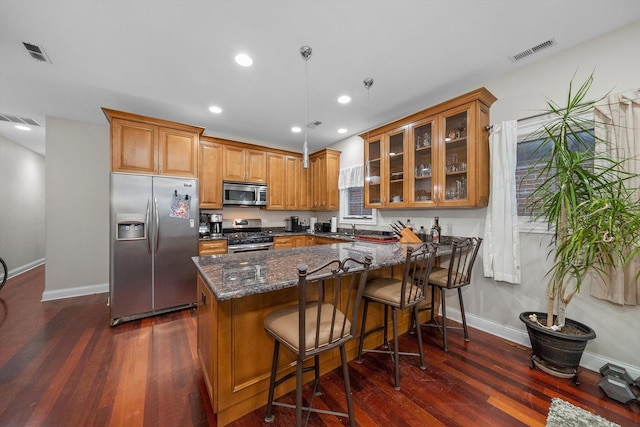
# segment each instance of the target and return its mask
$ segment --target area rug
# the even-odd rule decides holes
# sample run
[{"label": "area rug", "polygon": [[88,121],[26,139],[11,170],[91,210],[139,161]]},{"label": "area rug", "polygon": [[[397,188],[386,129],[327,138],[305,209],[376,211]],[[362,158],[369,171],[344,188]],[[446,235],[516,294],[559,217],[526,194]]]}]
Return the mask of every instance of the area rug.
[{"label": "area rug", "polygon": [[548,427],[620,427],[618,424],[611,422],[600,416],[591,413],[581,408],[575,406],[558,398],[552,398],[546,425]]}]

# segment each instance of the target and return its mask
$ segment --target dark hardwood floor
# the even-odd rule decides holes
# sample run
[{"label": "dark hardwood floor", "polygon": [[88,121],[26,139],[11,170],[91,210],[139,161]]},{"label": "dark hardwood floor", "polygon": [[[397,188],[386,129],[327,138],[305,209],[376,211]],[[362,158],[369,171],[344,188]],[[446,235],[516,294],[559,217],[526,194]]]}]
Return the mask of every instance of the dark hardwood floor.
[{"label": "dark hardwood floor", "polygon": [[[197,358],[195,311],[187,310],[110,327],[106,294],[46,302],[40,301],[44,286],[44,267],[40,267],[9,280],[0,294],[0,426],[103,426],[110,425],[143,426],[198,426],[215,425],[215,418],[207,397]],[[598,387],[599,373],[583,370],[580,374],[581,386],[575,387],[570,380],[557,378],[529,368],[529,350],[476,330],[471,330],[468,344],[455,332],[450,334],[448,354],[441,351],[438,331],[430,329],[424,332],[427,371],[420,370],[416,358],[402,358],[401,391],[395,391],[392,386],[391,361],[387,355],[367,354],[362,365],[350,362],[350,372],[357,423],[362,426],[493,426],[544,425],[551,398],[558,397],[624,426],[640,425],[640,404],[623,405],[607,398]],[[322,378],[324,394],[314,404],[335,409],[345,404],[340,373],[333,371]],[[264,426],[264,407],[234,422],[235,426]],[[274,426],[293,426],[293,411],[276,407]],[[332,416],[311,416],[310,426],[344,425],[346,421]],[[402,336],[403,347],[417,347],[415,337]],[[272,357],[270,349],[263,349],[265,357]],[[293,402],[292,394],[285,397]]]}]

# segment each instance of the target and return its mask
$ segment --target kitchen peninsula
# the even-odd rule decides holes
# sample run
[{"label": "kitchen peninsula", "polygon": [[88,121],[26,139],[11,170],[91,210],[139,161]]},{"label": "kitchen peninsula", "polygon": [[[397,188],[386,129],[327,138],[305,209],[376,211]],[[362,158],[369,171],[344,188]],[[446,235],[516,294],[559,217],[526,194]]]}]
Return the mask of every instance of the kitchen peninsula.
[{"label": "kitchen peninsula", "polygon": [[[297,264],[302,263],[314,268],[334,259],[350,257],[361,259],[368,255],[372,257],[369,278],[386,275],[401,278],[407,248],[418,244],[394,243],[371,243],[359,241],[280,250],[197,257],[192,258],[198,270],[198,309],[197,320],[198,352],[209,397],[219,425],[224,425],[266,404],[273,346],[273,342],[264,331],[263,322],[265,316],[278,308],[292,304],[297,298]],[[321,369],[323,374],[341,365],[338,350],[321,357]],[[292,354],[283,353],[279,361],[279,370],[293,370],[295,361]],[[383,322],[383,312],[371,307],[368,319],[369,327]],[[382,332],[367,337],[365,346],[374,347],[382,344]],[[399,320],[399,333],[407,332],[409,325],[409,313],[401,313]],[[276,388],[276,396],[284,395],[295,387],[295,382],[289,381]],[[357,351],[357,339],[347,345],[347,357],[353,360]],[[443,244],[439,249],[439,255],[447,255],[451,249]],[[343,295],[345,301],[353,296]],[[425,310],[424,321],[430,313]]]}]

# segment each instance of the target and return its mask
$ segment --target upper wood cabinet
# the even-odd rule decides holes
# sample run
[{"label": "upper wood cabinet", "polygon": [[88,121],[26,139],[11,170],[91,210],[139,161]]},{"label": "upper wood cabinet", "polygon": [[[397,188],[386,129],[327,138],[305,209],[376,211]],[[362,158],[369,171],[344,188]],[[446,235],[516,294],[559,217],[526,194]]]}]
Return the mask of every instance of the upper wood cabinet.
[{"label": "upper wood cabinet", "polygon": [[372,137],[365,141],[365,160],[367,158],[365,174],[369,179],[365,188],[365,199],[367,207],[385,208],[383,207],[394,208],[406,207],[409,203],[407,182],[410,178],[406,172],[408,168],[407,133],[407,126],[400,127]]},{"label": "upper wood cabinet", "polygon": [[222,208],[223,204],[222,189],[222,170],[221,166],[222,160],[222,145],[214,138],[203,136],[200,139],[198,161],[199,159],[199,200],[201,209],[217,209]]},{"label": "upper wood cabinet", "polygon": [[267,209],[278,210],[284,210],[287,193],[287,186],[285,166],[285,155],[278,153],[267,153],[267,165],[268,177],[267,182],[268,186],[267,201]]},{"label": "upper wood cabinet", "polygon": [[162,120],[119,111],[103,108],[104,112],[111,124],[111,170],[115,172],[121,172],[198,178],[198,152],[199,136],[203,132],[203,128]]},{"label": "upper wood cabinet", "polygon": [[324,149],[309,156],[309,174],[311,193],[310,209],[315,210],[339,210],[339,198],[338,181],[340,162],[340,152],[335,150],[328,149]]},{"label": "upper wood cabinet", "polygon": [[489,157],[488,140],[489,108],[497,99],[483,87],[474,91],[361,135],[364,141],[365,181],[365,206],[371,208],[387,208],[474,207],[487,206],[489,191]]},{"label": "upper wood cabinet", "polygon": [[223,180],[228,181],[244,182],[263,183],[267,183],[267,160],[266,151],[239,145],[231,145],[225,144],[223,147]]},{"label": "upper wood cabinet", "polygon": [[268,183],[268,202],[267,209],[274,210],[308,210],[307,174],[307,170],[302,168],[302,155],[291,153],[269,152],[267,155]]}]

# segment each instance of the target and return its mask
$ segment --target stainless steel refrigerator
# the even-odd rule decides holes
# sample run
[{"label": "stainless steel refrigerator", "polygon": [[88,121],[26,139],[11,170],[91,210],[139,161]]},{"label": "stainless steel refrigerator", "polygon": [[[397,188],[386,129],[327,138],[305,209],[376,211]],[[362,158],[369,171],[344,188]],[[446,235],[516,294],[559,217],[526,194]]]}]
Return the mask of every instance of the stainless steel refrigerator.
[{"label": "stainless steel refrigerator", "polygon": [[198,180],[190,179],[116,173],[112,173],[110,180],[110,291],[111,325],[122,322],[196,305],[196,270],[191,258],[198,255]]}]

